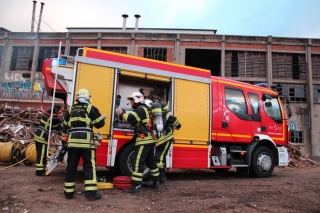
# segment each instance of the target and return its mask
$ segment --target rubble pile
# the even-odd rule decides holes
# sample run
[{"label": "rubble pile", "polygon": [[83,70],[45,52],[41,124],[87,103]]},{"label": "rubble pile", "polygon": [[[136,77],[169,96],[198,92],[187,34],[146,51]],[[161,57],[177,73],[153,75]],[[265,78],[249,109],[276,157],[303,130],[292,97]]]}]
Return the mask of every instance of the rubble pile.
[{"label": "rubble pile", "polygon": [[292,143],[289,143],[287,147],[288,148],[289,158],[288,167],[299,168],[309,168],[313,166],[317,165],[317,163],[307,157],[302,157],[302,155],[300,151],[300,146]]},{"label": "rubble pile", "polygon": [[33,136],[35,131],[40,123],[40,119],[42,115],[42,112],[32,109],[20,110],[20,108],[14,107],[16,108],[11,108],[1,108],[0,117],[0,142],[9,142],[18,141],[23,144],[33,141]]}]

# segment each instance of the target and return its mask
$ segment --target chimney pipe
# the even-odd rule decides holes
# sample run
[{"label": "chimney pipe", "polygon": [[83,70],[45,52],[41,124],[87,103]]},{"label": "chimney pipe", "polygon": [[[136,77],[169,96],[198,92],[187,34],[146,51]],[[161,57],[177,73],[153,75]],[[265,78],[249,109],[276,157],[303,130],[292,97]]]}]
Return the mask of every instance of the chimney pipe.
[{"label": "chimney pipe", "polygon": [[31,28],[31,32],[35,31],[34,30],[34,26],[35,16],[36,5],[37,1],[33,1],[33,6],[32,17]]},{"label": "chimney pipe", "polygon": [[41,2],[41,6],[39,18],[38,24],[37,33],[39,33],[41,20],[42,16],[43,8],[44,4],[45,3]]},{"label": "chimney pipe", "polygon": [[125,30],[126,28],[126,21],[128,17],[128,15],[126,14],[124,14],[122,15],[123,19],[123,26],[122,30]]},{"label": "chimney pipe", "polygon": [[141,16],[137,14],[133,16],[136,18],[135,26],[135,30],[138,30],[138,23],[139,19]]}]

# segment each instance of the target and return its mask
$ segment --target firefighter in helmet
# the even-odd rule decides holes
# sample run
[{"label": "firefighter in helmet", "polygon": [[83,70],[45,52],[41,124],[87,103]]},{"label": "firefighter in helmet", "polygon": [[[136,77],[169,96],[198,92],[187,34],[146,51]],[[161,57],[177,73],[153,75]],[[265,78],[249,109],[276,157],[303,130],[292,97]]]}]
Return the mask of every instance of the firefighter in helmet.
[{"label": "firefighter in helmet", "polygon": [[133,169],[131,178],[132,186],[130,189],[122,191],[125,193],[135,194],[139,194],[142,182],[145,165],[149,167],[153,182],[152,188],[157,190],[159,187],[159,171],[157,167],[155,156],[155,140],[153,136],[149,126],[150,118],[149,111],[144,101],[144,97],[142,93],[138,92],[132,92],[127,98],[131,103],[134,112],[126,113],[120,108],[117,109],[117,113],[119,116],[119,118],[133,125],[134,125],[135,139],[134,160],[133,165]]},{"label": "firefighter in helmet", "polygon": [[51,115],[51,109],[44,113],[40,121],[40,123],[35,133],[34,138],[35,143],[36,147],[37,156],[36,167],[36,175],[39,176],[45,176],[45,169],[47,161],[46,158],[49,130],[51,117],[52,117],[52,121],[51,130],[55,130],[59,131],[61,128],[60,120],[57,116],[58,111],[59,113],[60,106],[55,105],[53,111],[54,115]]},{"label": "firefighter in helmet", "polygon": [[172,143],[174,139],[173,132],[174,129],[178,129],[177,130],[181,128],[181,125],[179,121],[175,116],[171,115],[170,114],[168,110],[168,106],[165,102],[161,102],[162,113],[164,124],[164,128],[160,137],[157,141],[156,146],[156,159],[160,174],[160,181],[159,179],[160,184],[165,184],[167,180],[166,181],[165,166],[165,158]]},{"label": "firefighter in helmet", "polygon": [[96,147],[93,138],[93,127],[98,129],[104,126],[106,115],[101,115],[98,109],[90,103],[91,96],[88,90],[83,88],[76,93],[76,102],[66,113],[64,121],[62,134],[68,138],[67,148],[68,154],[67,163],[64,186],[65,199],[72,199],[75,191],[75,183],[77,168],[80,159],[82,156],[83,163],[84,181],[85,197],[90,200],[96,200],[101,198],[101,194],[97,192],[96,165],[95,159],[96,151]]}]

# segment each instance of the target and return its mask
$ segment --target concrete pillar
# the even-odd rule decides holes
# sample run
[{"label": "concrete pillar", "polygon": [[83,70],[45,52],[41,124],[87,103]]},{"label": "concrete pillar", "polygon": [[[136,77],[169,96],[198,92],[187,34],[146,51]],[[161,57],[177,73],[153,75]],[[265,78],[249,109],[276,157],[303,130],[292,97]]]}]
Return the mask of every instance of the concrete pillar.
[{"label": "concrete pillar", "polygon": [[131,55],[135,55],[135,33],[131,33],[131,40],[130,53]]},{"label": "concrete pillar", "polygon": [[221,56],[220,71],[220,75],[221,77],[225,77],[225,37],[223,34],[221,42]]},{"label": "concrete pillar", "polygon": [[101,33],[98,33],[98,47],[96,48],[101,49]]},{"label": "concrete pillar", "polygon": [[177,34],[176,41],[175,39],[175,44],[174,49],[175,47],[174,52],[174,61],[172,62],[179,64],[180,59],[179,61],[180,50],[179,52],[180,48],[180,34]]},{"label": "concrete pillar", "polygon": [[4,74],[5,72],[4,73],[5,67],[5,65],[6,61],[10,61],[11,60],[6,60],[7,51],[8,45],[8,32],[5,32],[4,35],[4,43],[2,55],[0,70],[0,81],[1,83],[3,78],[4,79],[2,76],[6,74]]},{"label": "concrete pillar", "polygon": [[68,55],[69,55],[70,48],[70,44],[69,33],[68,31],[66,34],[66,38],[65,53],[63,54]]},{"label": "concrete pillar", "polygon": [[273,82],[272,81],[272,47],[271,49],[272,43],[272,36],[269,35],[267,41],[267,49],[266,62],[267,60],[266,67],[267,71],[266,75],[267,79],[267,84],[268,84],[270,88]]},{"label": "concrete pillar", "polygon": [[312,71],[312,67],[311,52],[312,40],[308,38],[308,42],[306,46],[306,53],[307,73],[307,89],[309,101],[309,106],[310,126],[309,125],[310,132],[310,154],[312,157],[314,153],[315,153],[313,144],[315,143],[314,139],[314,135],[318,133],[316,132],[319,130],[312,128],[318,125],[315,124],[314,113],[314,109],[313,90],[313,86]]},{"label": "concrete pillar", "polygon": [[33,85],[35,79],[36,71],[38,63],[38,62],[37,58],[38,60],[39,46],[39,33],[35,33],[34,44],[34,48],[32,64],[31,70],[30,81]]}]

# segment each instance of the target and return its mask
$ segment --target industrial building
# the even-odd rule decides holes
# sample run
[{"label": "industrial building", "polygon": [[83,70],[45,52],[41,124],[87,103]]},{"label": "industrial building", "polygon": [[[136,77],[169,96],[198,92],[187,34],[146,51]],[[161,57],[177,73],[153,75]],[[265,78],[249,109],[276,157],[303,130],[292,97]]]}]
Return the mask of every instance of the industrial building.
[{"label": "industrial building", "polygon": [[[320,157],[320,39],[306,38],[288,38],[268,36],[253,36],[219,35],[217,30],[138,28],[139,15],[135,15],[136,19],[135,28],[126,28],[127,15],[123,15],[123,26],[119,28],[67,28],[68,32],[11,32],[0,27],[0,96],[2,104],[13,106],[39,108],[41,92],[43,85],[43,80],[41,70],[43,59],[58,55],[59,43],[62,42],[62,54],[75,56],[78,48],[89,47],[185,65],[197,67],[211,70],[212,76],[219,76],[253,84],[264,82],[276,89],[281,95],[285,95],[290,98],[293,115],[290,119],[291,142],[301,145],[301,151],[307,155]],[[196,97],[190,97],[190,101],[196,101]]]}]

